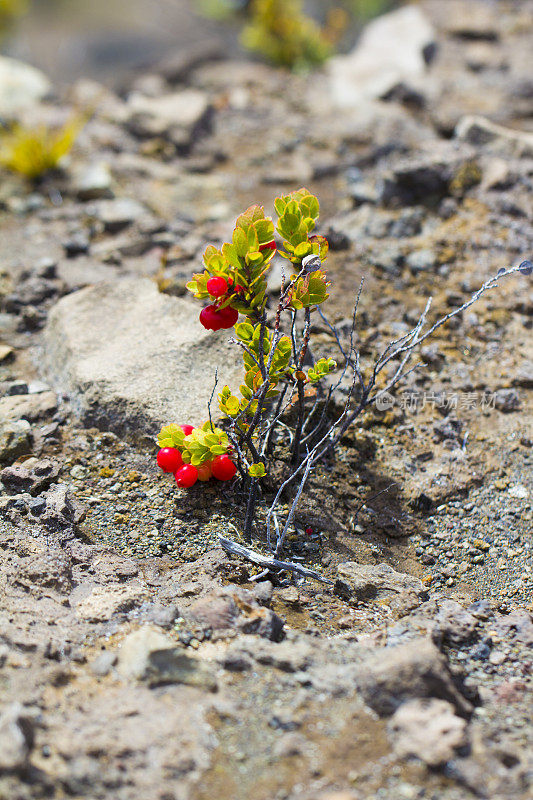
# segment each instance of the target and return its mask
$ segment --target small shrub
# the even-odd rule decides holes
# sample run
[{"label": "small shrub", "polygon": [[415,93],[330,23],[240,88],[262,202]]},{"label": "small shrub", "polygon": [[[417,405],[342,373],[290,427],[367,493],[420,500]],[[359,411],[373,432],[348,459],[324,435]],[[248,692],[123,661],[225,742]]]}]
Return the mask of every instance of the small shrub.
[{"label": "small shrub", "polygon": [[[242,534],[251,542],[258,500],[264,491],[265,479],[278,482],[266,516],[266,541],[274,556],[269,560],[221,537],[222,547],[266,566],[288,569],[301,574],[311,574],[301,566],[278,561],[309,474],[321,459],[334,450],[348,428],[369,408],[395,388],[412,371],[425,365],[421,363],[410,365],[414,353],[433,332],[455,316],[463,312],[504,277],[517,272],[530,276],[533,269],[530,261],[502,270],[483,284],[464,304],[427,326],[427,319],[431,304],[430,298],[412,329],[386,345],[374,361],[362,362],[354,333],[362,281],[356,293],[348,345],[341,344],[341,338],[321,308],[328,299],[329,282],[323,267],[328,254],[327,238],[315,233],[320,208],[317,198],[304,188],[276,199],[277,227],[260,206],[252,206],[237,219],[231,240],[219,249],[209,245],[204,254],[204,271],[194,274],[187,287],[196,299],[209,301],[200,313],[200,320],[206,329],[216,330],[233,327],[233,342],[242,350],[243,380],[237,391],[226,385],[218,394],[223,429],[215,427],[210,420],[198,428],[173,425],[165,427],[158,436],[160,467],[171,472],[177,463],[176,481],[180,487],[192,486],[198,480],[230,480],[237,472],[246,498],[246,510]],[[311,314],[317,314],[332,333],[342,369],[331,355],[315,358],[310,349]],[[267,280],[273,257],[277,253],[289,262],[290,274],[284,278],[274,309],[268,309]],[[335,392],[348,375],[348,394],[338,398]],[[293,500],[284,511],[282,495],[292,488]],[[278,477],[273,478],[275,463]]]},{"label": "small shrub", "polygon": [[327,36],[320,28],[316,22],[303,13],[301,0],[253,0],[251,7],[250,20],[242,31],[242,44],[250,50],[258,53],[276,65],[302,70],[324,63],[332,53],[332,48]]},{"label": "small shrub", "polygon": [[35,180],[59,166],[61,161],[70,151],[84,123],[78,116],[69,121],[60,129],[50,128],[44,125],[33,128],[22,125],[18,123],[0,132],[0,165],[31,180]]}]

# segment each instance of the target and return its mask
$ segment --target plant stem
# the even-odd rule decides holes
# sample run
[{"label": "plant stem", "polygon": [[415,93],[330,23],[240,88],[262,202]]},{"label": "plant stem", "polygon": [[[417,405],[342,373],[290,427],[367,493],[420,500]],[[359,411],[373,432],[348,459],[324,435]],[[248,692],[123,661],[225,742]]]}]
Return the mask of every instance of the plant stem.
[{"label": "plant stem", "polygon": [[[298,402],[298,415],[296,427],[291,461],[293,465],[298,463],[300,456],[300,452],[302,433],[304,418],[304,404],[305,400],[304,387],[304,379],[299,377],[297,380]],[[303,365],[309,342],[310,334],[310,308],[305,308],[305,323],[303,335],[303,341],[298,358],[297,365],[297,372],[301,371]]]},{"label": "plant stem", "polygon": [[251,478],[247,504],[244,528],[244,538],[249,544],[252,540],[252,525],[254,520],[257,501],[258,485],[258,478]]}]

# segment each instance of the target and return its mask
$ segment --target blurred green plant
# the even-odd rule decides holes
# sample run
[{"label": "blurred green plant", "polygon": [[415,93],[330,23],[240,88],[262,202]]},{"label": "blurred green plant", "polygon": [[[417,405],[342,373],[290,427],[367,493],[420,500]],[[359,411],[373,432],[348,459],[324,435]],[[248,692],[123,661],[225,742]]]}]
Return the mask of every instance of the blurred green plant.
[{"label": "blurred green plant", "polygon": [[250,11],[250,19],[242,33],[242,42],[247,49],[260,54],[275,64],[297,70],[303,70],[322,64],[333,52],[332,44],[325,31],[312,19],[304,14],[301,0],[253,0]]},{"label": "blurred green plant", "polygon": [[394,6],[399,5],[398,0],[342,0],[342,4],[353,16],[356,20],[365,21],[384,13],[388,11]]},{"label": "blurred green plant", "polygon": [[0,33],[14,20],[26,12],[28,4],[27,0],[0,0]]},{"label": "blurred green plant", "polygon": [[30,127],[17,123],[9,127],[0,130],[0,166],[22,175],[30,180],[35,180],[59,166],[61,161],[71,150],[86,120],[85,116],[76,115],[60,128],[52,128],[45,125]]},{"label": "blurred green plant", "polygon": [[337,45],[353,21],[357,24],[387,11],[398,4],[397,0],[327,0],[323,2],[325,22],[323,27],[304,12],[303,0],[195,0],[201,14],[216,19],[227,19],[243,13],[248,17],[240,37],[244,47],[263,56],[274,64],[299,71],[303,71],[321,64],[334,53]]},{"label": "blurred green plant", "polygon": [[241,10],[246,6],[246,2],[240,2],[237,0],[196,0],[196,4],[200,13],[207,17],[214,19],[226,19],[230,17]]}]

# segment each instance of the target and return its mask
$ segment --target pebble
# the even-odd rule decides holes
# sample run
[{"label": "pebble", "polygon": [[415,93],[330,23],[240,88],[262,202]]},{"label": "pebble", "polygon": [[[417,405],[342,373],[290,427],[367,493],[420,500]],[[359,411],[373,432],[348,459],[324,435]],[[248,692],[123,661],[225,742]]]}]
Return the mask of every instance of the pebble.
[{"label": "pebble", "polygon": [[83,201],[87,201],[113,197],[112,184],[112,176],[109,166],[106,162],[98,161],[79,172],[74,181],[74,189],[79,199]]}]

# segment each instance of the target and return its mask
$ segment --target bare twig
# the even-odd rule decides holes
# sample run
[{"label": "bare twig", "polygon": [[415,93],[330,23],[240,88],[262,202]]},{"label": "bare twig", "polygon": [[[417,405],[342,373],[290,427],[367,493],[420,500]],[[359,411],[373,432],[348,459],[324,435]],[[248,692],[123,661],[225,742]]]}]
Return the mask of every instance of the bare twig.
[{"label": "bare twig", "polygon": [[261,567],[273,572],[282,571],[287,571],[328,584],[333,584],[332,580],[326,578],[315,571],[292,562],[279,560],[276,558],[264,556],[250,549],[238,544],[227,538],[219,536],[219,541],[222,548],[229,554],[239,556]]},{"label": "bare twig", "polygon": [[210,425],[211,430],[213,433],[214,429],[211,411],[211,406],[214,396],[218,382],[218,371],[219,370],[215,369],[214,383],[213,387],[207,406]]},{"label": "bare twig", "polygon": [[282,551],[284,542],[294,515],[299,500],[313,464],[313,463],[310,459],[307,464],[295,497],[288,515],[281,535],[278,534],[275,555],[278,556]]}]

